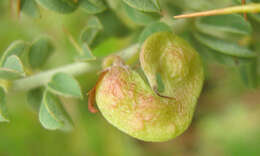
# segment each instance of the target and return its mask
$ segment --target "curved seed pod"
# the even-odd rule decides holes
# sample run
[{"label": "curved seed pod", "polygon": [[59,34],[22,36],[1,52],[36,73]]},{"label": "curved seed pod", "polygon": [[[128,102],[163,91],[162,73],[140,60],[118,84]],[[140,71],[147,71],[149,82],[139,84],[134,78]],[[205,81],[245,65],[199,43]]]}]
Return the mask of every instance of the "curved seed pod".
[{"label": "curved seed pod", "polygon": [[[124,65],[120,59],[116,58],[113,63],[102,76],[95,88],[96,92],[95,94],[97,106],[105,118],[113,125],[122,131],[132,136],[141,140],[157,142],[162,141],[166,141],[179,135],[185,131],[190,124],[196,104],[202,88],[204,78],[203,73],[203,68],[198,54],[190,45],[175,35],[169,32],[160,32],[154,34],[147,39],[143,45],[140,55],[141,66],[149,82],[150,87],[137,72]],[[159,74],[164,85],[164,89],[161,93],[157,93],[157,75]],[[113,59],[109,58],[105,66],[109,65]]]}]

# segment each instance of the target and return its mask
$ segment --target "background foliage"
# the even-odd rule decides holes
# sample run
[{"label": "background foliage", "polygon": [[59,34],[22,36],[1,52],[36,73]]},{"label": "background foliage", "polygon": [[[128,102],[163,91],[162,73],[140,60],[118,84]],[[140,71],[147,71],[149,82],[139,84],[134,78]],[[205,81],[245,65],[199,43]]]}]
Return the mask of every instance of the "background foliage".
[{"label": "background foliage", "polygon": [[[186,12],[213,9],[239,4],[239,1],[223,0],[196,0],[192,1],[186,0],[160,0],[160,8],[164,11],[160,13],[159,5],[154,1],[143,7],[129,0],[120,1],[108,0],[104,3],[97,3],[90,5],[89,1],[79,1],[80,6],[64,7],[60,9],[54,8],[50,11],[44,7],[38,7],[39,10],[24,9],[27,5],[23,5],[20,19],[17,19],[15,12],[10,13],[8,1],[2,0],[0,4],[0,54],[2,55],[9,45],[16,40],[37,43],[51,53],[42,55],[38,62],[35,57],[42,53],[31,48],[36,54],[29,56],[30,72],[37,73],[41,71],[71,63],[77,60],[89,60],[103,57],[123,49],[137,42],[142,43],[147,36],[155,31],[174,31],[187,40],[195,47],[200,54],[205,64],[206,78],[204,88],[197,107],[192,125],[184,134],[173,140],[165,143],[145,143],[132,138],[122,133],[107,123],[100,114],[91,114],[88,110],[85,94],[94,84],[97,78],[96,72],[84,74],[76,77],[79,82],[75,82],[68,75],[65,80],[71,82],[75,88],[69,93],[57,83],[62,72],[51,81],[46,86],[59,95],[64,95],[59,97],[70,117],[65,119],[67,124],[73,122],[74,128],[71,132],[55,131],[50,131],[43,128],[54,129],[60,128],[59,123],[42,125],[38,121],[42,119],[38,114],[44,114],[44,108],[38,109],[37,99],[27,99],[27,92],[10,92],[6,98],[10,123],[0,123],[0,155],[6,156],[27,155],[100,155],[127,156],[160,155],[164,156],[177,155],[221,155],[226,156],[260,155],[260,128],[259,124],[260,116],[260,91],[258,85],[260,79],[259,70],[260,30],[259,14],[248,15],[248,22],[239,15],[232,15],[200,18],[188,20],[173,20],[171,16]],[[80,45],[85,43],[92,50],[93,54],[85,50],[80,54],[70,40],[71,35]],[[23,74],[17,59],[13,57],[11,62],[15,62],[15,69],[20,69],[19,77]],[[42,90],[38,89],[28,92],[35,97],[42,94]],[[95,39],[86,37],[83,33],[99,37]],[[82,91],[77,93],[77,83],[79,83]],[[42,5],[47,0],[37,0]],[[39,62],[45,57],[47,62]],[[68,115],[61,115],[61,120]],[[71,14],[58,14],[62,12]],[[160,18],[163,13],[164,19]],[[164,23],[159,23],[159,19]]]}]

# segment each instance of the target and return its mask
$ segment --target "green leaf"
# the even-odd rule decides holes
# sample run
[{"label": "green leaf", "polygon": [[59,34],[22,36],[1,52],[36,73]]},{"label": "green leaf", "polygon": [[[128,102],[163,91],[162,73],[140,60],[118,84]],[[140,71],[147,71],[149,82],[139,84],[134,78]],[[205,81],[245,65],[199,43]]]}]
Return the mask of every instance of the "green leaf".
[{"label": "green leaf", "polygon": [[20,74],[22,73],[9,69],[5,68],[0,68],[0,79],[11,80],[19,79],[20,78],[24,77],[24,74]]},{"label": "green leaf", "polygon": [[134,8],[140,11],[149,12],[160,12],[160,8],[159,3],[157,0],[123,0],[124,2],[133,8]]},{"label": "green leaf", "polygon": [[167,25],[164,23],[159,22],[155,22],[150,24],[143,30],[143,31],[140,36],[139,39],[139,43],[142,44],[148,37],[154,33],[158,32],[169,31],[170,33],[171,29],[171,28]]},{"label": "green leaf", "polygon": [[238,69],[241,76],[241,78],[243,82],[247,87],[252,88],[256,88],[257,86],[257,63],[256,59],[251,59],[244,61],[240,61],[239,64]]},{"label": "green leaf", "polygon": [[25,14],[34,18],[39,18],[40,16],[40,11],[35,1],[36,0],[21,0],[21,11]]},{"label": "green leaf", "polygon": [[131,7],[126,4],[123,4],[123,7],[125,11],[129,18],[137,24],[142,25],[146,25],[159,19],[160,17],[161,16],[157,13],[146,13],[138,10]]},{"label": "green leaf", "polygon": [[213,16],[198,18],[200,19],[196,20],[195,25],[198,30],[203,33],[214,36],[220,38],[232,39],[241,39],[241,37],[249,36],[252,31],[252,29],[250,23],[245,20],[242,16],[234,14],[232,14],[230,15]]},{"label": "green leaf", "polygon": [[33,42],[31,47],[30,47],[28,56],[29,64],[30,64],[32,68],[39,68],[44,65],[44,64],[50,55],[54,50],[54,47],[49,37],[45,36],[41,36]]},{"label": "green leaf", "polygon": [[67,97],[67,96],[70,97],[82,98],[82,95],[80,87],[77,81],[71,76],[67,74],[63,73],[58,73],[54,75],[51,80],[47,85],[47,89],[52,92],[59,95]]},{"label": "green leaf", "polygon": [[37,89],[33,89],[29,91],[28,90],[27,97],[27,103],[32,109],[33,110],[37,112],[39,112],[40,107],[43,95],[43,92],[41,88],[35,88]]},{"label": "green leaf", "polygon": [[3,65],[8,57],[12,55],[16,55],[19,56],[27,49],[28,45],[29,44],[25,44],[27,43],[23,41],[16,41],[12,43],[7,49],[4,53],[2,57],[1,58],[0,62],[0,66],[4,66]]},{"label": "green leaf", "polygon": [[68,131],[72,129],[73,127],[72,122],[70,118],[63,107],[59,99],[53,94],[51,92],[45,91],[43,97],[39,113],[39,119],[44,128],[48,129],[49,130],[61,130]]},{"label": "green leaf", "polygon": [[7,112],[6,103],[5,92],[3,88],[1,86],[0,89],[0,122],[9,122],[8,114]]},{"label": "green leaf", "polygon": [[95,16],[91,16],[88,20],[87,26],[91,28],[96,28],[100,30],[104,29],[103,28],[103,27],[99,19]]},{"label": "green leaf", "polygon": [[244,58],[251,58],[256,57],[256,54],[249,49],[245,47],[240,46],[236,43],[234,42],[221,40],[207,35],[196,33],[194,33],[194,37],[201,43],[206,46],[218,52],[228,55]]},{"label": "green leaf", "polygon": [[204,57],[204,60],[210,63],[212,63],[212,61],[214,61],[220,64],[221,64],[234,67],[234,66],[238,65],[236,64],[238,59],[236,57],[228,55],[221,53],[218,52],[205,46],[198,42],[199,41],[193,40],[196,41],[193,45],[199,52],[202,57]]},{"label": "green leaf", "polygon": [[6,60],[2,68],[0,68],[0,78],[3,79],[12,80],[24,77],[25,75],[24,71],[23,66],[20,60],[16,55],[11,55],[13,56],[9,56]]},{"label": "green leaf", "polygon": [[40,5],[50,10],[54,11],[58,13],[64,13],[62,14],[69,13],[70,13],[76,10],[78,6],[78,2],[77,2],[73,0],[36,0]]},{"label": "green leaf", "polygon": [[85,27],[82,32],[80,36],[80,40],[81,42],[85,42],[90,45],[91,45],[96,37],[100,31],[99,29],[93,28]]},{"label": "green leaf", "polygon": [[96,14],[102,12],[107,8],[104,2],[102,1],[104,0],[81,0],[80,3],[80,7],[88,13],[91,14]]},{"label": "green leaf", "polygon": [[6,61],[3,66],[5,68],[14,70],[21,73],[24,73],[24,71],[22,63],[19,58],[18,56],[14,55],[10,56],[6,59]]},{"label": "green leaf", "polygon": [[84,43],[88,43],[86,44],[91,45],[97,36],[100,31],[103,30],[103,27],[101,23],[97,17],[93,16],[88,20],[88,22],[86,26],[81,33],[80,37],[80,41]]},{"label": "green leaf", "polygon": [[91,50],[87,44],[85,44],[87,43],[83,44],[82,49],[83,54],[79,55],[81,56],[76,57],[76,60],[81,61],[87,61],[96,60],[96,58],[93,54]]}]

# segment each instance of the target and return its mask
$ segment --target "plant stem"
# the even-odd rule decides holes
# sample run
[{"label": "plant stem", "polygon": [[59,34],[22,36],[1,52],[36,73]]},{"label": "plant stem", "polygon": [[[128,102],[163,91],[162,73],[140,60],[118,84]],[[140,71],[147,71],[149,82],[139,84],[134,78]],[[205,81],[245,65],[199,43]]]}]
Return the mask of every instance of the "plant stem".
[{"label": "plant stem", "polygon": [[[78,62],[53,69],[34,75],[24,78],[13,81],[9,89],[9,90],[14,91],[25,91],[39,87],[44,85],[49,82],[52,76],[57,73],[62,72],[75,76],[81,74],[93,72],[101,70],[101,65],[100,60],[96,60],[98,61],[88,62]],[[126,60],[130,59],[134,57],[138,54],[138,50],[139,46],[138,44],[135,44],[121,51],[116,55],[118,55],[125,60]]]},{"label": "plant stem", "polygon": [[253,13],[260,12],[260,4],[249,4],[247,5],[237,6],[231,7],[220,9],[206,11],[193,13],[180,15],[175,16],[173,17],[177,19],[184,18],[188,18],[197,17],[206,16],[221,15],[237,13]]}]

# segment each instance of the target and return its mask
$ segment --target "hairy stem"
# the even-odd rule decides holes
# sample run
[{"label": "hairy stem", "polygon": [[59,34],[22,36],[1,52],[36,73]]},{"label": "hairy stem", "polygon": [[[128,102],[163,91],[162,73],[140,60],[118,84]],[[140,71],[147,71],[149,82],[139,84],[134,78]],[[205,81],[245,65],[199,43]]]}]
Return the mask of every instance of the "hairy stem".
[{"label": "hairy stem", "polygon": [[[53,69],[46,71],[24,78],[13,81],[9,89],[9,90],[14,91],[25,91],[41,86],[45,85],[51,78],[54,74],[61,72],[63,72],[74,76],[86,73],[94,72],[98,72],[101,68],[101,64],[99,60],[92,62],[79,62],[68,65],[67,65]],[[134,44],[128,48],[121,51],[116,54],[126,60],[130,59],[134,57],[138,54],[138,50],[139,46],[138,44]]]}]

